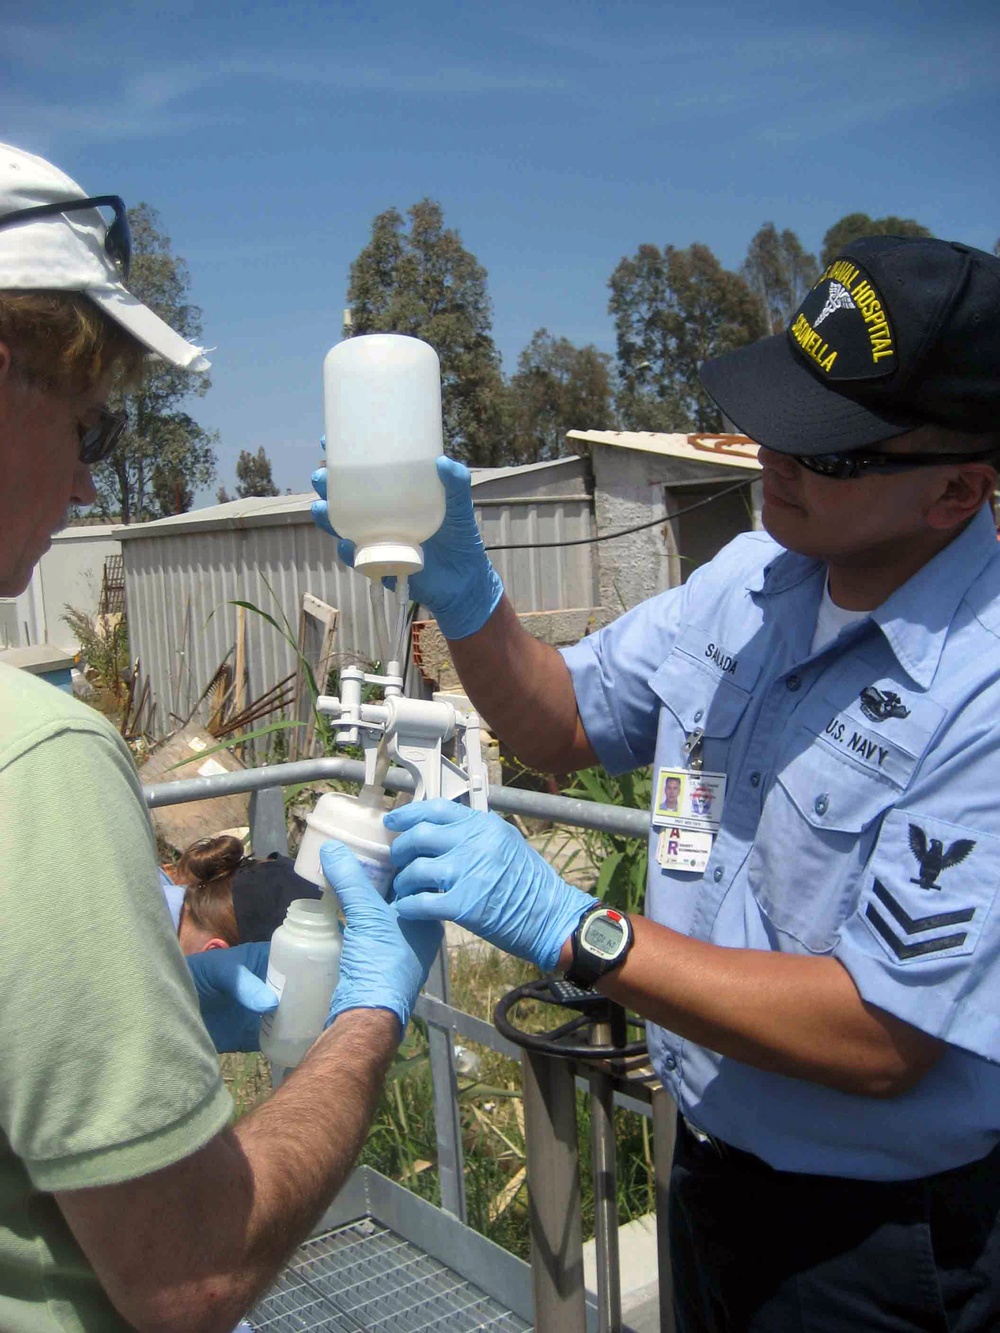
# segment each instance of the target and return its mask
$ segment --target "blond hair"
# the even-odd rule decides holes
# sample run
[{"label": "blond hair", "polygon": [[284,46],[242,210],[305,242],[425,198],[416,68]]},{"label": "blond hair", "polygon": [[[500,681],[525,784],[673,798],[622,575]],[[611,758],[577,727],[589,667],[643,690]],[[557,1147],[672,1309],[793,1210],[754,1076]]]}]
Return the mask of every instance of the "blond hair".
[{"label": "blond hair", "polygon": [[5,291],[0,291],[0,341],[8,345],[15,369],[26,379],[47,388],[85,394],[110,373],[127,386],[139,381],[147,350],[129,331],[114,321],[82,293],[59,291]]}]

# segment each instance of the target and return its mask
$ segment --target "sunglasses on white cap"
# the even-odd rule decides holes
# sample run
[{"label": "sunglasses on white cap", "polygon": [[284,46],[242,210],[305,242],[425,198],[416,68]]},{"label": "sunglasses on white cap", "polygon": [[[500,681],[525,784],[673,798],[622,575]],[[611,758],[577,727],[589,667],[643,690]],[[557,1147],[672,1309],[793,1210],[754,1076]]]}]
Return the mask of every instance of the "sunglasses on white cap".
[{"label": "sunglasses on white cap", "polygon": [[114,212],[114,219],[107,227],[104,240],[105,250],[108,256],[117,267],[123,282],[127,282],[132,259],[132,242],[126,207],[120,196],[105,195],[94,197],[61,201],[31,207],[0,215],[0,228],[48,216],[55,216],[86,209],[111,208]]}]

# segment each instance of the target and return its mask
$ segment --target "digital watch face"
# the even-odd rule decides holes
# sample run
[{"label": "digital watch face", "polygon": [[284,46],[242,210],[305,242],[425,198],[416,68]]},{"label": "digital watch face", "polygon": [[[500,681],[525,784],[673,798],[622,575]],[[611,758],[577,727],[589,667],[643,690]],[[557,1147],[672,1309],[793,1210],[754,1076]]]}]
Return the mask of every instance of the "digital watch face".
[{"label": "digital watch face", "polygon": [[626,937],[626,932],[619,914],[609,911],[594,915],[587,921],[581,934],[581,941],[589,951],[606,960],[615,958]]}]

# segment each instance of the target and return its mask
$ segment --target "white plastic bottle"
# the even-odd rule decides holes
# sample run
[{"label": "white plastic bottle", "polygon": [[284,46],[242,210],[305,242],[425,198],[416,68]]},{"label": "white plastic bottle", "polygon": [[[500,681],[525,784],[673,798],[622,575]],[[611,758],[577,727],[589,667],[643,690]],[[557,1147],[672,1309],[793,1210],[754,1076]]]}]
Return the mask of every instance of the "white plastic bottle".
[{"label": "white plastic bottle", "polygon": [[295,863],[295,872],[310,882],[328,888],[321,868],[319,854],[323,843],[332,838],[341,841],[355,853],[381,895],[386,898],[395,870],[390,858],[389,849],[395,836],[386,829],[383,822],[384,810],[380,799],[371,804],[361,798],[341,793],[327,793],[320,797],[313,811],[306,818],[306,827]]},{"label": "white plastic bottle", "polygon": [[289,904],[284,922],[272,935],[266,982],[279,996],[278,1008],[261,1021],[260,1050],[271,1063],[273,1085],[277,1086],[302,1059],[310,1047],[323,1031],[338,978],[342,943],[333,895],[328,890],[321,899],[299,899]]},{"label": "white plastic bottle", "polygon": [[329,351],[324,362],[325,425],[327,444],[327,489],[330,522],[339,534],[356,542],[355,568],[370,578],[415,573],[424,567],[420,544],[435,533],[445,516],[444,491],[434,463],[443,450],[440,365],[435,349],[421,340],[398,334],[371,334],[344,340]]}]

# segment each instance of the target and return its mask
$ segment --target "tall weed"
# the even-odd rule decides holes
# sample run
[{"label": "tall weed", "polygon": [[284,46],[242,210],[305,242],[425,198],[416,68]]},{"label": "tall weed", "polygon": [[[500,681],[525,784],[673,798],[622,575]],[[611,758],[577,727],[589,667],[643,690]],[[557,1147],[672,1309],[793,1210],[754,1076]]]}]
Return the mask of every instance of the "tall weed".
[{"label": "tall weed", "polygon": [[[593,891],[607,904],[627,913],[640,913],[643,909],[648,863],[648,845],[646,839],[615,834],[604,830],[573,829],[570,833],[565,827],[557,827],[538,845],[540,850],[551,858],[561,853],[560,874],[566,874],[586,864],[597,868],[597,876]],[[652,795],[652,773],[649,767],[615,777],[598,767],[578,771],[571,784],[560,793],[568,797],[627,808],[649,809]]]},{"label": "tall weed", "polygon": [[124,616],[118,613],[99,616],[92,616],[82,610],[66,605],[62,619],[69,627],[81,645],[81,652],[95,678],[93,683],[118,699],[124,690],[124,676],[129,664],[129,645],[127,624]]}]

